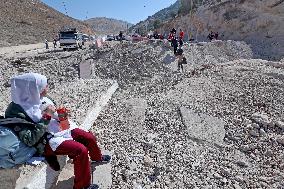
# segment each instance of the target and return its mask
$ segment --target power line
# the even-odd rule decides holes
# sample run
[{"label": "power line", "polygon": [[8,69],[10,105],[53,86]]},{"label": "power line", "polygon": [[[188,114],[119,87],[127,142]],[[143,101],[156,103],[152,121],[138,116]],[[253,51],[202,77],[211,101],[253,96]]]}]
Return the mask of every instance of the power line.
[{"label": "power line", "polygon": [[62,0],[63,5],[66,15],[68,15],[68,14],[65,2],[63,1]]}]

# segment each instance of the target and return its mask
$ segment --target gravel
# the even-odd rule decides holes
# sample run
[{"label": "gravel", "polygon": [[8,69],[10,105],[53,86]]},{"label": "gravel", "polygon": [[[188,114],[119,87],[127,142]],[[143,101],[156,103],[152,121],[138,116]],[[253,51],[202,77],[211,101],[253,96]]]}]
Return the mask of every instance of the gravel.
[{"label": "gravel", "polygon": [[[279,66],[284,63],[251,59],[251,49],[243,42],[226,41],[215,43],[194,44],[184,48],[184,53],[190,63],[185,66],[185,72],[181,73],[177,71],[176,59],[167,64],[163,61],[166,56],[172,56],[172,51],[162,44],[142,42],[133,44],[126,42],[121,44],[109,43],[103,48],[72,52],[43,53],[29,56],[25,54],[9,59],[2,58],[1,62],[3,79],[0,86],[5,98],[2,102],[0,108],[4,108],[8,101],[9,88],[6,83],[10,76],[24,70],[33,70],[47,75],[53,85],[52,94],[65,94],[66,90],[76,94],[66,100],[58,99],[70,105],[77,102],[87,106],[93,94],[102,89],[92,88],[92,94],[87,89],[91,84],[87,81],[78,79],[78,66],[80,62],[88,59],[92,60],[92,79],[98,81],[96,86],[102,83],[102,88],[113,80],[117,80],[120,88],[114,95],[108,106],[99,116],[92,131],[96,133],[100,145],[114,153],[112,162],[113,188],[269,188],[283,188],[283,137],[282,124],[284,103],[282,99],[283,93],[283,67]],[[217,145],[212,142],[201,140],[192,140],[188,133],[188,128],[184,123],[180,110],[181,106],[196,114],[205,115],[221,120],[225,124],[220,124],[218,129],[224,133],[219,140],[224,141]],[[76,118],[80,119],[84,114],[79,112]],[[76,101],[81,95],[85,96],[80,101]]]}]

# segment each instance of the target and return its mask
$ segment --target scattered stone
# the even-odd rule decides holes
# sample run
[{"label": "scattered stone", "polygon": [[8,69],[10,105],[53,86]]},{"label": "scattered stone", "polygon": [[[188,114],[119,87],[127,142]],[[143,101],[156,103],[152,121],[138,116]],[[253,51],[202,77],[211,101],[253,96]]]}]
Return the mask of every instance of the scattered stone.
[{"label": "scattered stone", "polygon": [[192,110],[188,109],[184,107],[181,107],[180,110],[184,123],[187,127],[189,136],[194,139],[203,140],[210,142],[212,142],[218,144],[222,144],[225,136],[224,123],[223,121],[217,118],[200,113],[196,113]]},{"label": "scattered stone", "polygon": [[254,129],[260,129],[260,127],[257,123],[253,123],[252,126]]},{"label": "scattered stone", "polygon": [[239,185],[235,183],[236,184],[233,184],[234,189],[242,189]]},{"label": "scattered stone", "polygon": [[152,158],[146,155],[145,157],[144,155],[144,165],[148,167],[153,166],[154,162]]},{"label": "scattered stone", "polygon": [[284,130],[284,122],[280,121],[277,121],[276,124],[276,126],[283,130]]},{"label": "scattered stone", "polygon": [[268,149],[265,154],[266,156],[271,157],[273,156],[273,154],[272,150]]},{"label": "scattered stone", "polygon": [[284,136],[278,136],[276,139],[276,140],[279,144],[284,145]]},{"label": "scattered stone", "polygon": [[236,162],[237,165],[241,167],[248,167],[249,165],[249,163],[243,160],[240,160]]},{"label": "scattered stone", "polygon": [[259,135],[259,133],[255,130],[250,130],[249,132],[251,136],[256,137],[260,136]]},{"label": "scattered stone", "polygon": [[222,179],[223,178],[220,174],[216,173],[213,174],[214,178],[218,179]]},{"label": "scattered stone", "polygon": [[252,130],[254,127],[253,128],[252,124],[249,124],[245,127],[249,130]]},{"label": "scattered stone", "polygon": [[265,114],[258,113],[254,113],[252,116],[252,120],[259,124],[261,124],[265,126],[270,125],[271,123],[271,121],[270,121],[268,116]]},{"label": "scattered stone", "polygon": [[242,183],[244,182],[244,178],[241,176],[236,176],[234,179],[239,182]]},{"label": "scattered stone", "polygon": [[245,123],[243,124],[247,126],[253,123],[252,122],[250,119],[244,118],[243,122]]},{"label": "scattered stone", "polygon": [[133,189],[143,189],[143,187],[139,184],[135,182],[133,182]]},{"label": "scattered stone", "polygon": [[230,170],[225,168],[222,168],[220,171],[223,176],[228,177],[231,175]]},{"label": "scattered stone", "polygon": [[258,147],[254,145],[242,145],[239,149],[244,152],[247,152],[252,151]]},{"label": "scattered stone", "polygon": [[259,133],[261,136],[265,136],[266,134],[265,130],[261,128],[259,131]]}]

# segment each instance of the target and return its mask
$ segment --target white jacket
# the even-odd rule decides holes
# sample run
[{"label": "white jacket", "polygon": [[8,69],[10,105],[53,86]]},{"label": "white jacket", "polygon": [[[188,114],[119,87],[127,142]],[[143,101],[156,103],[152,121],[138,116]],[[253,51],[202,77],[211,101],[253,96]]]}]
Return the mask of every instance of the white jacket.
[{"label": "white jacket", "polygon": [[[69,129],[61,131],[57,115],[55,113],[55,115],[51,120],[48,126],[48,132],[54,135],[54,137],[49,140],[49,143],[52,150],[55,151],[59,145],[63,142],[67,140],[73,140],[72,136],[71,135],[71,131],[76,128],[78,128],[78,127],[74,122],[69,119],[70,127]],[[54,107],[54,103],[49,99],[50,98],[44,97],[41,99],[42,105],[41,109],[43,110],[44,109],[49,105],[53,105]]]}]

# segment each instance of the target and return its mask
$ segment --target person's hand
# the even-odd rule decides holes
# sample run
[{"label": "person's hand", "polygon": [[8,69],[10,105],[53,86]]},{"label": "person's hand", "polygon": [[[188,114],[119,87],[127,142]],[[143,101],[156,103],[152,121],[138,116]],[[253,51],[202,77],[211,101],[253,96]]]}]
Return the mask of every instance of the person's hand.
[{"label": "person's hand", "polygon": [[44,112],[50,115],[53,115],[56,111],[56,107],[52,105],[49,105],[45,110]]}]

